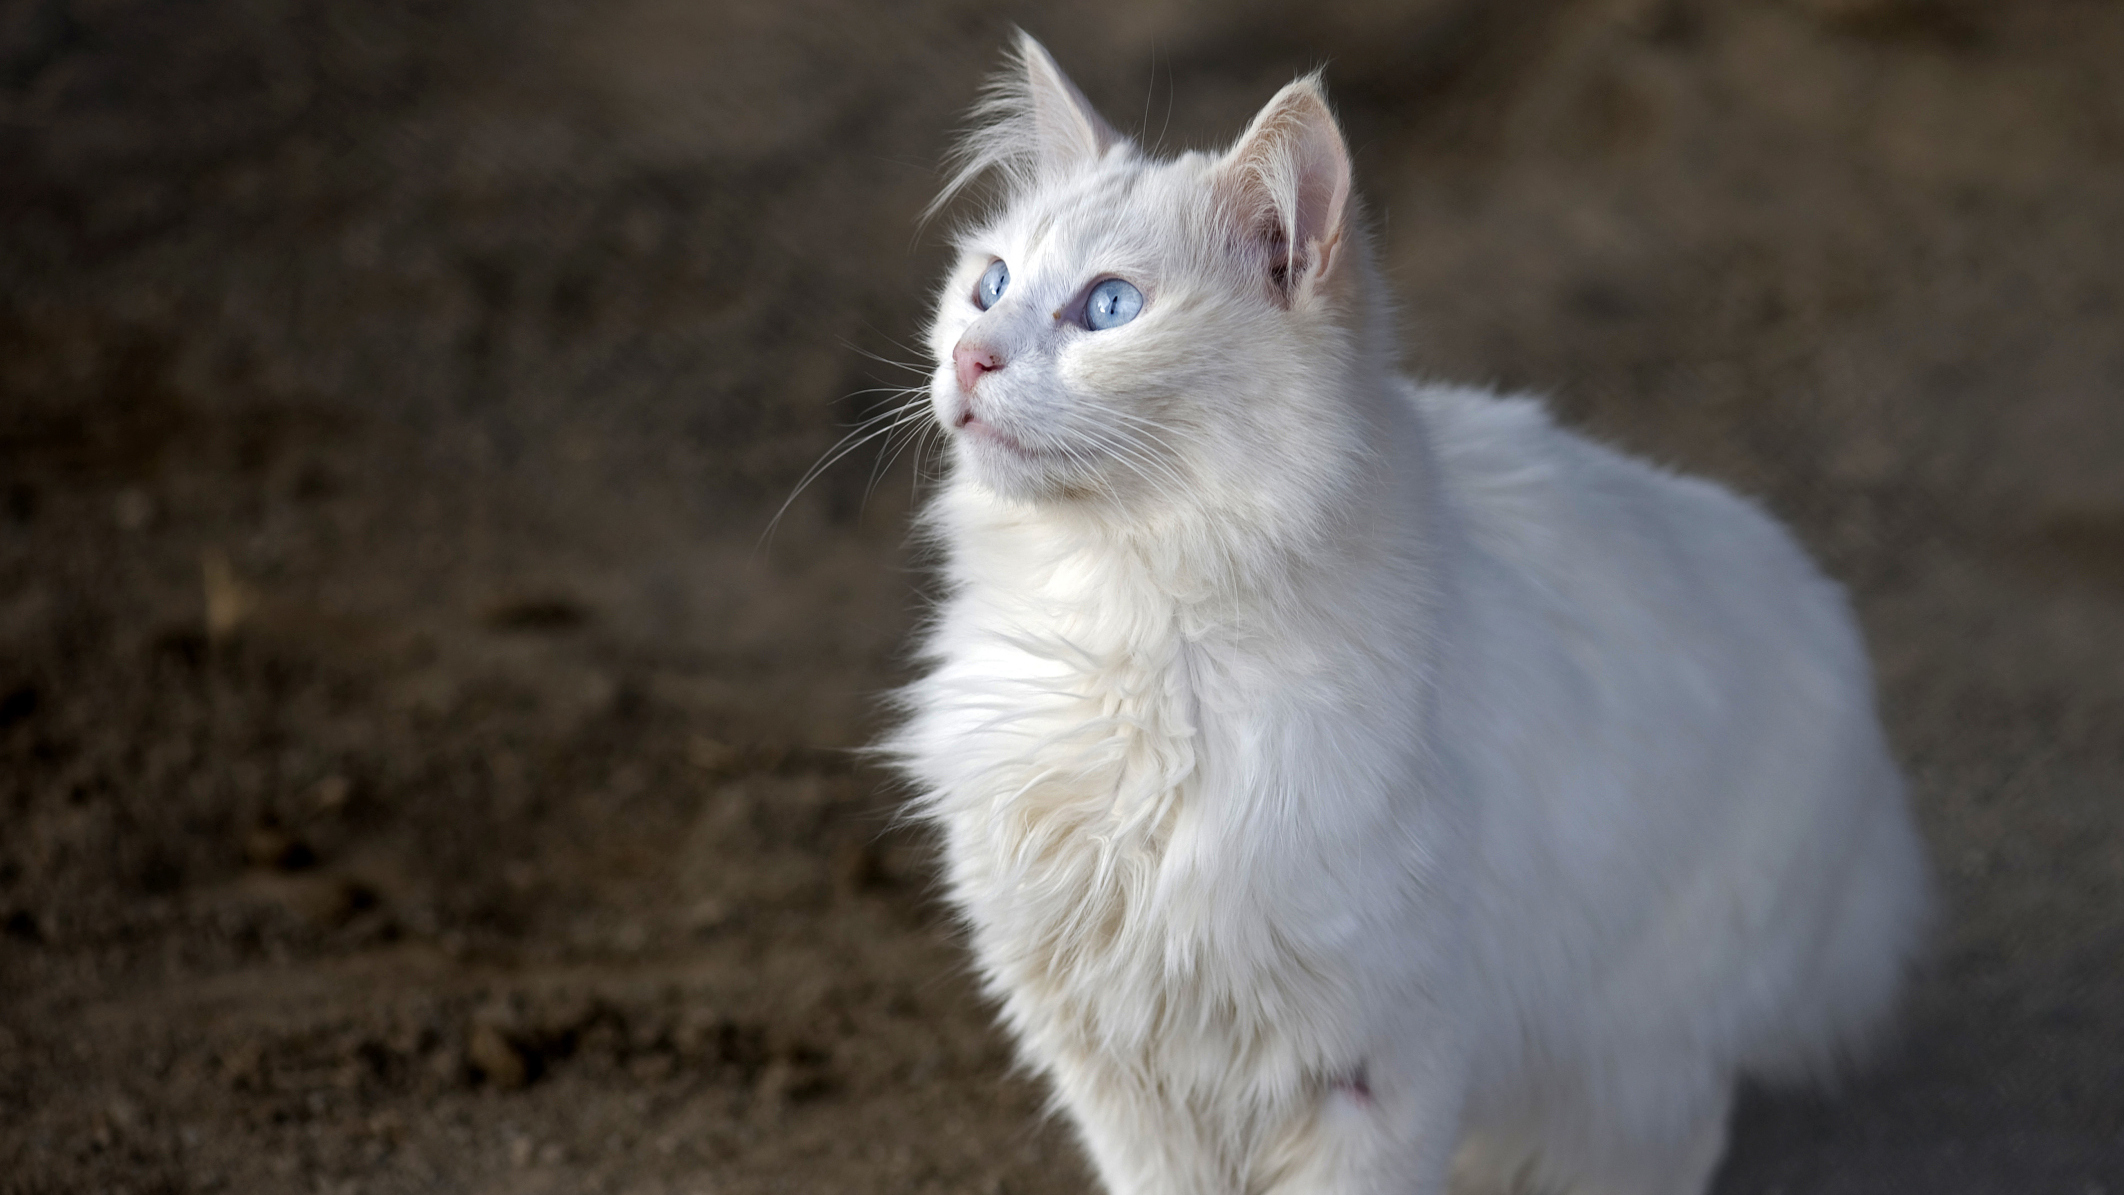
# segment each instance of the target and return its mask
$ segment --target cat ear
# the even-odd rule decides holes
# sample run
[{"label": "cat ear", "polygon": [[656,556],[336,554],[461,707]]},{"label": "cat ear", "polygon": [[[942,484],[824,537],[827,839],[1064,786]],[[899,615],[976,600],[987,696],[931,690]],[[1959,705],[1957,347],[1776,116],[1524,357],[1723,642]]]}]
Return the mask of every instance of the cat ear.
[{"label": "cat ear", "polygon": [[1037,39],[1020,30],[1016,50],[1024,78],[1024,91],[1034,143],[1032,148],[1041,174],[1063,174],[1101,159],[1110,148],[1124,139],[1104,120]]},{"label": "cat ear", "polygon": [[1230,233],[1243,252],[1259,260],[1279,298],[1287,303],[1304,288],[1319,284],[1337,265],[1346,225],[1351,169],[1347,146],[1327,104],[1317,73],[1288,84],[1257,115],[1248,129],[1216,167],[1214,189]]},{"label": "cat ear", "polygon": [[1022,189],[1065,176],[1098,160],[1127,139],[1101,118],[1039,42],[1020,30],[1013,66],[991,82],[975,111],[975,120],[954,151],[952,176],[924,214],[924,220],[936,213],[956,194],[992,168],[1001,172],[1010,186]]}]

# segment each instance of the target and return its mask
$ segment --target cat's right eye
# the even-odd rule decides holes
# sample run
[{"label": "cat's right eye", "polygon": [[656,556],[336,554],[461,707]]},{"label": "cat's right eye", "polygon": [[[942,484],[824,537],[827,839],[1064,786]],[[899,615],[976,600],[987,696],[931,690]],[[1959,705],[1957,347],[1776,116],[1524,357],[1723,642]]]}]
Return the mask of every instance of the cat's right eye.
[{"label": "cat's right eye", "polygon": [[980,279],[976,289],[974,301],[981,310],[987,310],[1006,292],[1010,279],[1009,271],[1004,262],[998,260],[991,263]]}]

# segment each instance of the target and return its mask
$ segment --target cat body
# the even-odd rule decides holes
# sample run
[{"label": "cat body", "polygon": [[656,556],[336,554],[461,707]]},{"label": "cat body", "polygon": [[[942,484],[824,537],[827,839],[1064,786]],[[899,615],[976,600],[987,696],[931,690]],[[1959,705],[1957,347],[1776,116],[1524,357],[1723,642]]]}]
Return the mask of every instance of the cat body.
[{"label": "cat body", "polygon": [[924,640],[930,671],[902,694],[908,718],[889,743],[943,837],[947,885],[1005,1021],[1075,1122],[1105,1185],[1118,1195],[1486,1189],[1700,1193],[1716,1167],[1736,1078],[1824,1076],[1878,1025],[1913,949],[1926,902],[1922,857],[1874,711],[1867,658],[1843,598],[1771,519],[1721,488],[1654,470],[1556,428],[1534,403],[1403,380],[1392,372],[1388,318],[1349,207],[1347,151],[1312,79],[1285,88],[1228,154],[1150,161],[1103,123],[1029,38],[961,177],[1000,167],[1013,177],[1003,209],[966,235],[932,330],[934,415],[953,433],[953,473],[924,518],[943,553],[946,595]]}]

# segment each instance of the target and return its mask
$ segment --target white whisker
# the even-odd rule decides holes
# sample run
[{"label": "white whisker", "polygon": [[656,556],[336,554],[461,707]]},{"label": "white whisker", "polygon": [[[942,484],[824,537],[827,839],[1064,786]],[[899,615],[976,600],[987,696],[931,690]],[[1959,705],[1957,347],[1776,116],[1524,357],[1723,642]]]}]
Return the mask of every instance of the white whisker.
[{"label": "white whisker", "polygon": [[779,523],[798,497],[832,466],[863,446],[882,437],[889,437],[910,422],[925,418],[929,397],[925,388],[900,388],[893,392],[912,396],[897,406],[862,421],[833,445],[803,475],[769,521],[758,544],[762,547],[770,541]]}]

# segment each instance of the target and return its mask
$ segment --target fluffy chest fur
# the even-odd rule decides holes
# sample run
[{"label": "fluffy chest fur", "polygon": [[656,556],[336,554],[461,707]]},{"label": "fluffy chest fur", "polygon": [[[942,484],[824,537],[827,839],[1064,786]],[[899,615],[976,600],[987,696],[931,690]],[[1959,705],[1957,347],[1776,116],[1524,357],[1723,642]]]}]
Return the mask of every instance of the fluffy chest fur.
[{"label": "fluffy chest fur", "polygon": [[[967,915],[985,977],[1034,1051],[1113,1059],[1157,1073],[1162,1083],[1296,1091],[1360,1051],[1362,991],[1347,957],[1408,911],[1419,854],[1381,847],[1416,836],[1405,789],[1418,743],[1414,685],[1384,678],[1379,652],[1356,640],[1356,630],[1249,600],[1190,601],[1169,570],[1129,550],[991,511],[970,495],[953,553],[954,590],[928,642],[937,667],[906,694],[913,715],[895,745],[925,789],[924,812],[943,828],[951,895]],[[1382,736],[1373,725],[1399,722],[1402,733]]]}]

